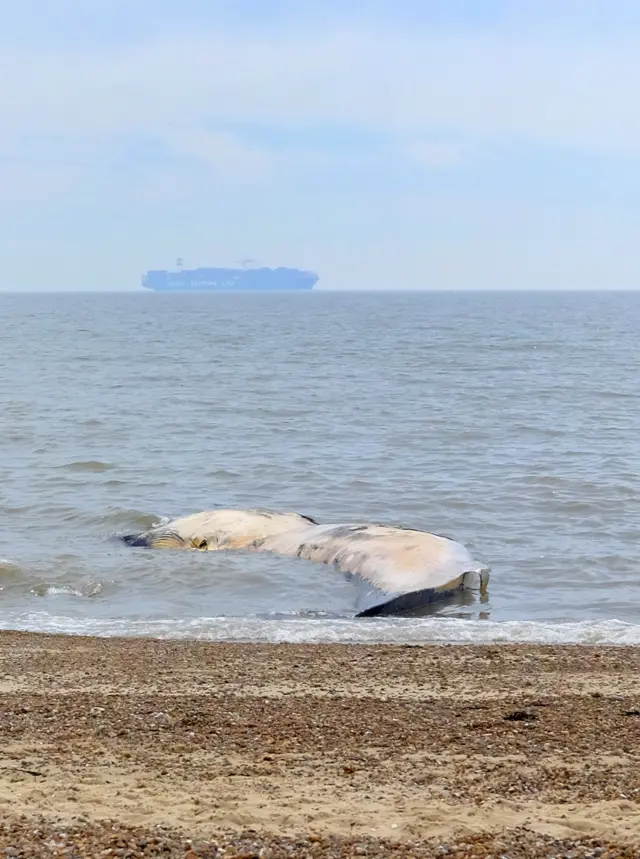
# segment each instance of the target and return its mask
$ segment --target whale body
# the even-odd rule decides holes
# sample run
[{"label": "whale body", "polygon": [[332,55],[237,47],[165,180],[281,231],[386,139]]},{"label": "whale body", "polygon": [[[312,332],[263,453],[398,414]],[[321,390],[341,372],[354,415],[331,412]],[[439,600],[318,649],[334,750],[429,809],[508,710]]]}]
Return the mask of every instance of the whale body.
[{"label": "whale body", "polygon": [[133,547],[188,549],[204,551],[241,550],[252,552],[268,552],[283,556],[300,558],[332,566],[355,580],[358,587],[358,616],[401,613],[468,590],[486,591],[490,569],[475,561],[464,546],[446,537],[415,529],[366,522],[321,524],[310,518],[294,512],[280,512],[255,508],[246,510],[220,510],[206,511],[180,518],[137,535],[126,535],[123,540]]}]

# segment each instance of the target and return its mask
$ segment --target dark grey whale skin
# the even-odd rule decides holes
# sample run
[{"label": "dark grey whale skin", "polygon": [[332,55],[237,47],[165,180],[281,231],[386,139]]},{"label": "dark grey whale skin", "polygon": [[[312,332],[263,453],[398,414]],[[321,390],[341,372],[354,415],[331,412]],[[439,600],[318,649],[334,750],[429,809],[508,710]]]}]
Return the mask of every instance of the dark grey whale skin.
[{"label": "dark grey whale skin", "polygon": [[440,602],[443,598],[442,594],[437,594],[433,591],[429,589],[419,591],[415,591],[394,596],[390,596],[385,600],[382,595],[383,600],[357,612],[354,616],[358,618],[371,617],[378,617],[389,616],[407,613],[411,611],[436,602]]},{"label": "dark grey whale skin", "polygon": [[390,593],[370,588],[369,584],[360,579],[357,585],[360,592],[357,601],[356,618],[388,617],[393,616],[419,616],[425,614],[432,614],[437,608],[449,603],[456,604],[461,598],[466,605],[471,595],[460,586],[447,590],[424,589],[402,593]]}]

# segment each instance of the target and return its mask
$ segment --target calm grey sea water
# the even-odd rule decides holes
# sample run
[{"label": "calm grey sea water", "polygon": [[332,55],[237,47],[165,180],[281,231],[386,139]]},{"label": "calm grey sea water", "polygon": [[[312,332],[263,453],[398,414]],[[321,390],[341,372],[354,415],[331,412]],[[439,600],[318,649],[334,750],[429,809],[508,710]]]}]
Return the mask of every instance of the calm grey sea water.
[{"label": "calm grey sea water", "polygon": [[[320,292],[294,296],[112,294],[0,295],[0,516],[0,625],[6,628],[278,640],[533,640],[640,641],[640,370],[639,366],[640,294],[333,294]],[[323,521],[370,519],[425,528],[455,537],[492,568],[488,602],[444,607],[434,618],[353,621],[354,592],[336,571],[306,562],[263,556],[136,551],[120,544],[114,536],[174,516],[214,507],[259,506],[297,510]]]}]

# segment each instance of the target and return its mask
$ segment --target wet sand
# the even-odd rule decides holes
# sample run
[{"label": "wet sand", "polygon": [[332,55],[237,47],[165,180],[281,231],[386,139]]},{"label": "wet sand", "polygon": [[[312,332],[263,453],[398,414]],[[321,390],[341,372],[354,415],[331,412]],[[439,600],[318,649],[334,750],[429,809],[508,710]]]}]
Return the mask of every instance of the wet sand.
[{"label": "wet sand", "polygon": [[0,632],[0,848],[6,855],[195,856],[445,856],[640,856],[640,647],[253,645],[69,637]]}]

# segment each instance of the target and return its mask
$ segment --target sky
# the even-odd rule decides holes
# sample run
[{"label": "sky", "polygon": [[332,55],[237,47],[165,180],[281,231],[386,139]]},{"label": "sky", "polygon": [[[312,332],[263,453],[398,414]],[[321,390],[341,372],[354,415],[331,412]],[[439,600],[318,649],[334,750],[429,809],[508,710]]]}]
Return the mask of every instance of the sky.
[{"label": "sky", "polygon": [[634,289],[640,287],[640,4],[631,0],[321,0],[20,0],[0,0],[0,290],[138,290],[145,269],[172,268],[180,256],[187,267],[233,265],[246,257],[265,265],[291,265],[318,272],[318,289]]}]

